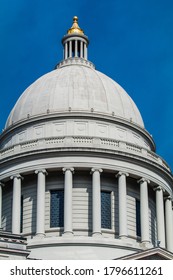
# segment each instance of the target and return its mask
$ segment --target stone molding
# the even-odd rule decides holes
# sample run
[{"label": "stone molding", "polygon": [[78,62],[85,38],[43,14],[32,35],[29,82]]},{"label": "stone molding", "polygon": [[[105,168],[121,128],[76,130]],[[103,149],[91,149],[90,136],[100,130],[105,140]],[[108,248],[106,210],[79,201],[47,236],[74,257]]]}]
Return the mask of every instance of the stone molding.
[{"label": "stone molding", "polygon": [[[30,127],[34,125],[40,121],[45,124],[50,121],[54,121],[54,120],[58,121],[67,120],[72,118],[76,120],[79,119],[85,119],[85,121],[90,121],[88,120],[97,121],[101,121],[107,122],[111,124],[117,125],[131,130],[135,133],[139,133],[142,137],[146,138],[150,143],[151,150],[155,150],[155,144],[153,139],[151,135],[142,127],[132,122],[130,122],[123,118],[118,117],[112,113],[111,114],[101,113],[96,111],[92,112],[77,111],[73,110],[74,109],[70,107],[65,111],[60,111],[54,112],[46,111],[45,114],[44,114],[37,116],[30,117],[15,123],[4,130],[0,136],[1,143],[3,143],[4,139],[9,137],[7,136],[9,135],[16,134],[15,131],[16,131],[20,128],[21,129],[24,125],[26,128],[26,125]],[[30,125],[31,122],[31,126]]]},{"label": "stone molding", "polygon": [[73,149],[86,148],[93,149],[95,150],[96,148],[101,151],[104,149],[108,152],[115,153],[115,152],[119,153],[119,154],[123,152],[134,157],[139,157],[145,160],[156,163],[170,172],[170,168],[163,159],[153,152],[144,148],[127,142],[119,141],[112,139],[100,137],[74,136],[69,136],[63,137],[54,137],[36,140],[33,140],[21,143],[2,150],[0,152],[0,160],[5,159],[17,155],[21,155],[26,152],[32,152],[36,153],[45,148],[47,152],[49,149],[56,148],[58,151],[58,148],[64,149],[69,147],[70,144]]},{"label": "stone molding", "polygon": [[95,65],[91,62],[83,58],[73,57],[74,58],[69,58],[65,59],[59,63],[57,64],[56,68],[59,68],[71,65],[78,65],[82,66],[80,65],[86,66],[90,68],[95,69]]}]

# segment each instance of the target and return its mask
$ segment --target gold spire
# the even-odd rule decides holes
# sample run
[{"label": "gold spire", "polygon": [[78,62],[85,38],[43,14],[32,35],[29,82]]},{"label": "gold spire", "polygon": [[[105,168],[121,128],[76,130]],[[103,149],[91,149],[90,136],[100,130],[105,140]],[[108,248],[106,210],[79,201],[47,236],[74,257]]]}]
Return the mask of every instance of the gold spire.
[{"label": "gold spire", "polygon": [[73,23],[72,27],[68,30],[68,34],[78,33],[79,34],[84,34],[84,31],[79,27],[78,22],[78,18],[79,17],[75,16],[73,18]]}]

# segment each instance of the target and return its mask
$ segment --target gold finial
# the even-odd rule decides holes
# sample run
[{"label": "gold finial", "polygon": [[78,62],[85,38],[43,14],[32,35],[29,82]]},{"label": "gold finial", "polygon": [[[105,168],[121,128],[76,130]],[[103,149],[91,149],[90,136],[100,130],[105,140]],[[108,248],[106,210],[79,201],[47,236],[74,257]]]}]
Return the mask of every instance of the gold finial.
[{"label": "gold finial", "polygon": [[84,34],[84,31],[79,27],[78,22],[78,18],[79,17],[75,16],[73,18],[73,24],[71,28],[69,29],[67,33],[70,34],[76,33],[80,34]]}]

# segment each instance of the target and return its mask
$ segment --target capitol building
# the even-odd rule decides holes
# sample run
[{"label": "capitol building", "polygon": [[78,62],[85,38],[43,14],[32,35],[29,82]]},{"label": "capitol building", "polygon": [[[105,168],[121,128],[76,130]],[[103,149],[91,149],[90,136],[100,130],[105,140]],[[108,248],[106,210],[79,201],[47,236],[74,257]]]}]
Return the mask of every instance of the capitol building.
[{"label": "capitol building", "polygon": [[63,59],[54,70],[42,76],[26,89],[15,104],[6,122],[4,130],[0,136],[0,259],[31,259],[78,260],[87,259],[91,260],[136,259],[173,259],[173,176],[168,165],[156,152],[154,140],[145,128],[141,114],[132,99],[120,85],[104,74],[95,69],[94,64],[88,60],[88,50],[89,42],[88,38],[78,24],[78,18],[74,16],[72,26],[62,40],[63,50]]}]

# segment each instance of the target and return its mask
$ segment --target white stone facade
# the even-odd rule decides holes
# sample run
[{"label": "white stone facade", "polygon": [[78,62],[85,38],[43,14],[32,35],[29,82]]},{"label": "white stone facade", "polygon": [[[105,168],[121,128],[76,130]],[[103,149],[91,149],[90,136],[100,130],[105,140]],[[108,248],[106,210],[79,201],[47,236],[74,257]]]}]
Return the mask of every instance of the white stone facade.
[{"label": "white stone facade", "polygon": [[[135,104],[124,90],[115,82],[103,74],[95,70],[92,63],[87,60],[87,51],[88,41],[87,37],[75,29],[75,34],[68,33],[62,41],[64,46],[64,60],[58,65],[57,69],[40,78],[28,88],[17,102],[7,121],[5,130],[0,137],[0,203],[1,227],[6,231],[26,237],[31,258],[46,259],[113,259],[155,247],[159,244],[173,253],[173,213],[172,209],[173,189],[173,178],[169,167],[165,161],[155,153],[155,145],[153,139],[145,129],[141,116]],[[51,199],[52,191],[63,191],[63,207],[58,215],[63,213],[63,226],[56,227],[51,225]],[[106,228],[103,222],[103,209],[102,195],[103,191],[110,195],[109,216],[111,225]]]}]

